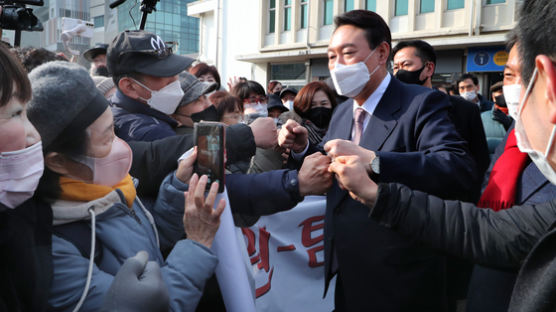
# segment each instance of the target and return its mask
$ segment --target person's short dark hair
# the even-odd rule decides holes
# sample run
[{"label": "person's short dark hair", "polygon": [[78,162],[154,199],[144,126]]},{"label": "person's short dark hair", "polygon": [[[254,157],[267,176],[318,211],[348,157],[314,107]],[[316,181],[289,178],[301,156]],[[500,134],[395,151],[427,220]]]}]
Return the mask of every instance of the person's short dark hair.
[{"label": "person's short dark hair", "polygon": [[518,24],[518,32],[519,50],[522,62],[521,73],[524,82],[528,85],[535,67],[535,58],[539,55],[546,55],[551,58],[553,62],[556,62],[556,47],[555,43],[556,35],[556,25],[554,21],[556,18],[556,6],[553,0],[529,0],[523,2],[522,8]]},{"label": "person's short dark hair", "polygon": [[479,84],[478,79],[476,76],[470,73],[465,73],[457,80],[456,85],[456,89],[459,85],[460,83],[461,82],[467,79],[471,79],[474,85],[476,86]]},{"label": "person's short dark hair", "polygon": [[305,116],[303,114],[311,108],[312,101],[315,95],[318,91],[322,91],[326,94],[331,104],[333,110],[337,105],[334,93],[334,91],[328,87],[327,83],[320,81],[313,81],[304,86],[298,93],[295,98],[293,107],[296,113],[301,116]]},{"label": "person's short dark hair", "polygon": [[420,58],[424,66],[426,62],[431,62],[436,65],[436,54],[433,47],[428,43],[422,40],[412,40],[410,41],[401,41],[393,48],[392,52],[392,56],[394,56],[402,49],[409,47],[415,48],[416,52],[416,56]]},{"label": "person's short dark hair", "polygon": [[249,80],[245,82],[241,82],[235,85],[231,93],[235,96],[239,98],[242,102],[246,99],[249,98],[250,94],[253,93],[258,94],[256,95],[266,96],[266,94],[264,88],[258,82],[251,80]]},{"label": "person's short dark hair", "polygon": [[517,26],[515,27],[507,33],[506,38],[506,50],[509,51],[510,51],[517,42],[518,40],[518,28]]},{"label": "person's short dark hair", "polygon": [[58,60],[57,55],[53,52],[42,48],[28,47],[23,48],[15,48],[15,52],[25,69],[29,73],[35,68],[45,63]]},{"label": "person's short dark hair", "polygon": [[218,85],[217,89],[220,89],[221,85],[221,80],[218,71],[215,66],[212,66],[202,62],[197,64],[189,69],[189,72],[198,78],[206,74],[210,74],[213,76],[215,80]]},{"label": "person's short dark hair", "polygon": [[503,81],[499,81],[497,82],[490,87],[490,91],[491,93],[495,92],[502,91],[503,87]]},{"label": "person's short dark hair", "polygon": [[8,42],[0,39],[0,45],[9,50],[13,48],[13,46]]},{"label": "person's short dark hair", "polygon": [[243,112],[243,106],[240,99],[237,97],[232,95],[227,92],[223,91],[219,91],[212,93],[211,98],[214,102],[211,103],[216,107],[217,112],[218,120],[221,120],[224,114],[230,112],[234,112],[236,108],[241,112]]},{"label": "person's short dark hair", "polygon": [[15,91],[15,96],[20,102],[25,103],[29,101],[32,95],[31,86],[25,70],[15,55],[2,45],[0,45],[0,70],[2,73],[0,76],[0,107],[7,105]]},{"label": "person's short dark hair", "polygon": [[380,43],[384,42],[388,43],[388,45],[391,49],[391,33],[389,28],[385,21],[379,15],[374,12],[365,10],[352,10],[335,17],[334,21],[336,29],[344,25],[351,25],[363,29],[370,49],[375,49]]}]

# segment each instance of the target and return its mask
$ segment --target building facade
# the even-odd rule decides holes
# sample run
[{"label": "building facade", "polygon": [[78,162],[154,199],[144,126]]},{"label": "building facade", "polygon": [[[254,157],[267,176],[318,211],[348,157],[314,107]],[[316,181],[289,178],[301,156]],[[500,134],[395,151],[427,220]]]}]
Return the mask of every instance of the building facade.
[{"label": "building facade", "polygon": [[324,79],[329,76],[326,51],[327,45],[334,28],[333,17],[347,11],[355,9],[365,9],[373,11],[382,16],[391,29],[393,45],[402,40],[421,39],[430,43],[437,50],[437,67],[434,82],[451,81],[466,71],[478,74],[484,94],[490,84],[501,79],[501,73],[507,57],[504,47],[506,35],[516,24],[520,0],[391,0],[387,1],[367,0],[261,0],[257,1],[241,0],[228,1],[222,0],[201,0],[189,4],[189,14],[201,18],[200,38],[201,42],[199,59],[217,65],[223,77],[242,76],[255,80],[264,85],[271,80],[279,80],[291,86],[301,86],[311,81]]}]

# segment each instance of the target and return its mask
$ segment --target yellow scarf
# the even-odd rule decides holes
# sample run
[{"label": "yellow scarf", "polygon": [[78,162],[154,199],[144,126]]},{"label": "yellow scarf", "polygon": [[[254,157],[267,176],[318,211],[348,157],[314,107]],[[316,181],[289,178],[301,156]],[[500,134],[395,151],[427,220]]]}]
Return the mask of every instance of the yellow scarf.
[{"label": "yellow scarf", "polygon": [[85,202],[95,200],[105,196],[116,189],[120,189],[123,193],[129,207],[131,208],[136,196],[136,190],[134,184],[130,175],[129,174],[117,184],[111,187],[102,185],[90,184],[77,180],[61,176],[59,181],[61,189],[61,199],[66,200],[84,201]]}]

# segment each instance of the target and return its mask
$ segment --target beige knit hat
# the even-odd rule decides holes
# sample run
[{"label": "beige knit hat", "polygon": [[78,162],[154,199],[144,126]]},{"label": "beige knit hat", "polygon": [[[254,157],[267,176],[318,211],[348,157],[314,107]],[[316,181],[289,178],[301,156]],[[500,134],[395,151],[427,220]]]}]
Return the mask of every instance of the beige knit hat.
[{"label": "beige knit hat", "polygon": [[97,89],[104,95],[110,90],[115,87],[112,77],[97,76],[93,76],[92,78],[94,82]]}]

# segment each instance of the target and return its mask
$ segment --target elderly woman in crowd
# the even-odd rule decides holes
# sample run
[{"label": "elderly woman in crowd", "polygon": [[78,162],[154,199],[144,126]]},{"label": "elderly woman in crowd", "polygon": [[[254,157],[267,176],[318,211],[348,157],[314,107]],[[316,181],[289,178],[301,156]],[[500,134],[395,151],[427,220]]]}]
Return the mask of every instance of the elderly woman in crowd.
[{"label": "elderly woman in crowd", "polygon": [[[99,310],[114,278],[126,258],[136,255],[140,251],[146,251],[149,257],[161,267],[162,280],[168,290],[171,310],[193,311],[201,295],[205,280],[213,273],[217,260],[209,249],[219,224],[219,217],[225,203],[219,203],[218,209],[213,211],[210,199],[205,203],[202,210],[186,209],[184,214],[183,206],[171,206],[160,201],[148,210],[136,196],[135,184],[128,173],[131,163],[131,151],[128,145],[114,135],[113,117],[107,101],[97,89],[85,69],[75,64],[52,62],[43,65],[34,70],[30,77],[33,93],[28,109],[29,118],[42,137],[42,147],[44,158],[44,172],[36,195],[50,203],[53,215],[52,260],[54,271],[48,302],[56,310],[72,310],[78,306],[83,311]],[[190,195],[187,202],[190,209],[194,207],[193,197],[201,199],[206,177],[199,179],[195,176],[190,180]],[[173,177],[189,180],[194,156],[182,162]],[[164,261],[160,249],[171,251]],[[180,239],[186,231],[189,239]],[[159,195],[168,195],[162,190]],[[79,91],[79,98],[73,95]],[[199,190],[194,191],[198,182]],[[213,184],[212,195],[216,192]]]},{"label": "elderly woman in crowd", "polygon": [[218,71],[215,66],[211,66],[202,62],[197,64],[189,69],[189,73],[190,73],[196,77],[202,82],[209,84],[217,83],[215,90],[221,90],[221,80]]}]

